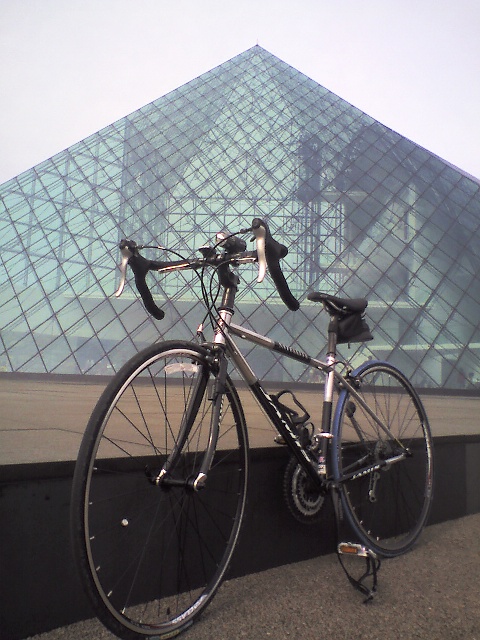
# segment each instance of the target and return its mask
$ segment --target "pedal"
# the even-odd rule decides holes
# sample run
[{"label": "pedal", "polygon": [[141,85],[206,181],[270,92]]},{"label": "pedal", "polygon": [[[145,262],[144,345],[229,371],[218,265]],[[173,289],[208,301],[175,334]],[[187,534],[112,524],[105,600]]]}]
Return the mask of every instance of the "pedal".
[{"label": "pedal", "polygon": [[375,553],[371,550],[360,544],[346,542],[342,542],[338,544],[337,550],[339,554],[351,556],[355,556],[365,558],[369,558],[376,559],[377,557]]},{"label": "pedal", "polygon": [[274,438],[274,442],[279,445],[286,445],[286,442],[283,436],[279,434],[277,434]]},{"label": "pedal", "polygon": [[[370,549],[361,544],[346,542],[340,542],[337,547],[337,557],[350,583],[365,596],[364,604],[372,601],[377,591],[377,575],[381,565],[381,561],[375,553]],[[366,561],[366,569],[360,578],[356,579],[347,568],[341,556],[346,556],[362,558]],[[371,588],[365,583],[371,578]]]}]

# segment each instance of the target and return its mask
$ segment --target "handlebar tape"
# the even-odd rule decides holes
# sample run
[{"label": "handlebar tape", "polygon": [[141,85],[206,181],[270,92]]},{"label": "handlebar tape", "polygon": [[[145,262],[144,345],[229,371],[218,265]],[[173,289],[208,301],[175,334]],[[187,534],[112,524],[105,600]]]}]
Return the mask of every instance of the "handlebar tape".
[{"label": "handlebar tape", "polygon": [[[288,253],[287,247],[278,242],[273,238],[266,222],[257,218],[253,222],[253,227],[263,226],[266,232],[265,239],[265,255],[268,268],[281,299],[290,310],[295,311],[300,307],[299,302],[293,295],[286,281],[280,265],[280,259],[284,258]],[[164,318],[165,314],[156,304],[146,282],[146,276],[149,271],[164,266],[164,263],[146,259],[137,252],[130,256],[128,263],[133,271],[136,286],[140,294],[146,309],[155,319],[160,320]]]},{"label": "handlebar tape", "polygon": [[133,271],[136,286],[142,298],[144,304],[147,310],[155,319],[160,320],[164,318],[165,314],[156,304],[146,282],[146,276],[153,264],[157,264],[157,266],[161,266],[161,263],[154,263],[151,261],[138,254],[134,254],[129,259],[129,264]]},{"label": "handlebar tape", "polygon": [[266,222],[257,218],[253,222],[252,226],[257,227],[261,225],[265,228],[266,232],[265,241],[265,253],[268,269],[280,296],[282,300],[290,310],[295,311],[299,309],[300,305],[299,301],[294,297],[286,281],[280,265],[280,259],[284,258],[288,253],[287,247],[277,241],[273,238]]}]

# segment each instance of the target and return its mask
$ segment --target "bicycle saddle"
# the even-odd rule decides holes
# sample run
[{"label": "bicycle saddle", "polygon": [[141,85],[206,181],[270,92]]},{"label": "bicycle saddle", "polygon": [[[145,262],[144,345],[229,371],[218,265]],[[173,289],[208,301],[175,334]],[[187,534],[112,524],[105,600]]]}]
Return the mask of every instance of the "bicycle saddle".
[{"label": "bicycle saddle", "polygon": [[314,302],[319,302],[323,303],[327,311],[332,315],[340,313],[342,314],[361,313],[365,310],[368,304],[367,300],[363,298],[347,299],[339,298],[325,293],[317,292],[312,292],[307,295],[307,299]]}]

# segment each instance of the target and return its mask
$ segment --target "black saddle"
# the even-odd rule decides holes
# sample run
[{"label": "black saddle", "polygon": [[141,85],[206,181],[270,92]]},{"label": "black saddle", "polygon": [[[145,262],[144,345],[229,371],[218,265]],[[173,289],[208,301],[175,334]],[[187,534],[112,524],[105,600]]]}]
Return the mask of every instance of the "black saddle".
[{"label": "black saddle", "polygon": [[368,301],[364,298],[346,299],[336,297],[325,293],[317,292],[312,292],[307,295],[308,300],[315,302],[321,302],[330,315],[347,315],[355,313],[363,313],[368,305]]}]

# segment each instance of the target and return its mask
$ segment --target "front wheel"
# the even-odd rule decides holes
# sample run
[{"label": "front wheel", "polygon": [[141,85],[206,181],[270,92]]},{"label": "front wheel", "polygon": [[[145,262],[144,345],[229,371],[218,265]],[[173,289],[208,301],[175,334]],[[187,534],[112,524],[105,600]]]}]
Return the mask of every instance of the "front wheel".
[{"label": "front wheel", "polygon": [[387,363],[373,361],[364,364],[348,377],[359,397],[345,389],[341,391],[334,420],[333,459],[334,474],[340,490],[341,499],[347,519],[363,544],[384,557],[393,557],[406,551],[412,546],[424,527],[430,510],[433,488],[433,451],[431,434],[426,414],[418,395],[406,377],[395,367]]},{"label": "front wheel", "polygon": [[[73,480],[71,518],[74,552],[83,585],[99,619],[116,635],[127,640],[172,637],[188,626],[210,601],[224,576],[236,544],[244,511],[248,468],[248,446],[243,410],[232,382],[228,377],[220,419],[218,444],[204,487],[196,490],[192,481],[197,477],[210,436],[212,367],[206,350],[194,344],[173,341],[153,345],[130,360],[112,380],[101,397],[90,419],[81,445]],[[162,469],[168,468],[169,484],[161,480]]]}]

